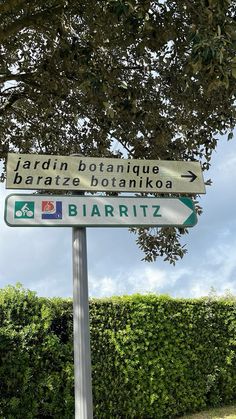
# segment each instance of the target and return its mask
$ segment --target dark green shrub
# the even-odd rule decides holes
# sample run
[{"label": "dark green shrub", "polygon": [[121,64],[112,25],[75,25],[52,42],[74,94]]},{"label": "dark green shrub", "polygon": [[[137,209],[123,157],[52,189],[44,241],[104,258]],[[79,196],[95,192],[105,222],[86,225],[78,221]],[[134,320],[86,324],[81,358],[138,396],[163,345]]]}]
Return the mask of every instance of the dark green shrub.
[{"label": "dark green shrub", "polygon": [[[208,406],[216,406],[236,401],[236,303],[232,300],[180,300],[152,295],[144,296],[132,296],[90,301],[91,340],[93,381],[94,417],[108,419],[117,418],[158,419],[173,418],[188,412],[200,410]],[[37,297],[33,292],[17,287],[8,287],[0,291],[0,417],[9,419],[22,418],[41,418],[72,419],[74,415],[72,326],[72,301],[63,299],[50,299]]]},{"label": "dark green shrub", "polygon": [[[32,292],[18,288],[8,287],[0,292],[0,317],[1,321],[0,334],[0,417],[9,419],[22,418],[73,418],[73,367],[71,302],[39,298]],[[64,318],[67,314],[67,323],[63,326],[63,331],[59,333],[60,326]]]}]

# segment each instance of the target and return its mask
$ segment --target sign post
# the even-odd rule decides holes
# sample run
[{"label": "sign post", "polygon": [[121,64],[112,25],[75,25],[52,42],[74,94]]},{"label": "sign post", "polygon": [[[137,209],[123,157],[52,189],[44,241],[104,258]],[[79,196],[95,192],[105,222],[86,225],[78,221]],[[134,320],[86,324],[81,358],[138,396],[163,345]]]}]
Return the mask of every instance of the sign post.
[{"label": "sign post", "polygon": [[[73,268],[73,333],[74,355],[74,386],[75,408],[75,419],[93,419],[92,383],[91,358],[90,339],[89,316],[88,274],[87,263],[87,250],[86,227],[73,226],[72,231],[72,246]],[[78,155],[73,155],[70,157],[78,157]],[[75,195],[81,195],[78,191]]]},{"label": "sign post", "polygon": [[28,189],[78,191],[73,196],[29,195],[11,195],[7,197],[5,208],[5,221],[10,226],[55,226],[72,226],[73,268],[73,311],[75,419],[93,419],[91,359],[90,344],[87,259],[86,226],[128,227],[133,226],[164,226],[191,227],[196,224],[197,218],[193,201],[188,197],[172,198],[136,197],[116,197],[87,196],[81,195],[81,191],[102,192],[144,192],[154,194],[160,194],[185,193],[190,194],[205,193],[205,188],[200,162],[141,160],[94,158],[89,158],[78,155],[64,156],[17,154],[9,153],[7,161],[7,177],[6,188],[13,189]]},{"label": "sign post", "polygon": [[89,326],[89,313],[88,290],[87,259],[86,228],[73,227],[72,233],[73,255],[73,320],[74,342],[74,378],[75,400],[75,419],[92,419],[93,415],[92,392],[91,363],[90,341]]}]

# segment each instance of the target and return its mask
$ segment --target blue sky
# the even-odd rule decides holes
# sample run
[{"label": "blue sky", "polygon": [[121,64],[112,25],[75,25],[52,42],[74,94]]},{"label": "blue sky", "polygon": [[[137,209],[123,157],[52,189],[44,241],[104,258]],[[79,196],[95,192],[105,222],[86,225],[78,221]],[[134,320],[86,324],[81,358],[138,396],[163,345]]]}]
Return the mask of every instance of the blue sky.
[{"label": "blue sky", "polygon": [[[135,243],[135,235],[130,233],[124,228],[87,228],[89,291],[90,297],[96,297],[151,292],[179,297],[196,297],[208,295],[213,287],[220,296],[228,290],[236,296],[236,143],[235,139],[228,142],[224,138],[219,141],[217,150],[214,154],[210,171],[204,175],[206,181],[210,176],[213,182],[212,187],[207,187],[207,193],[199,199],[204,211],[196,226],[190,229],[188,235],[181,241],[187,244],[188,252],[186,256],[173,267],[160,259],[153,263],[141,262],[143,255]],[[3,219],[5,196],[16,192],[11,190],[5,190],[5,185],[1,185],[0,242],[0,284],[1,288],[9,284],[13,285],[19,282],[25,287],[36,291],[38,295],[47,296],[72,297],[72,228],[10,227],[6,226]]]}]

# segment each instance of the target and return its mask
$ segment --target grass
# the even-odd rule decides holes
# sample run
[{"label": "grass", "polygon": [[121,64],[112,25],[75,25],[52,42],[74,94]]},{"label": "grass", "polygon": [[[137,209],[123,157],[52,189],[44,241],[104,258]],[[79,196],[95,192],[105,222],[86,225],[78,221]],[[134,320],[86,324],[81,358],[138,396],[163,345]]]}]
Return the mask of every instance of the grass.
[{"label": "grass", "polygon": [[209,410],[194,414],[190,415],[183,416],[181,419],[236,419],[236,405],[232,406],[230,406],[221,408],[217,408]]}]

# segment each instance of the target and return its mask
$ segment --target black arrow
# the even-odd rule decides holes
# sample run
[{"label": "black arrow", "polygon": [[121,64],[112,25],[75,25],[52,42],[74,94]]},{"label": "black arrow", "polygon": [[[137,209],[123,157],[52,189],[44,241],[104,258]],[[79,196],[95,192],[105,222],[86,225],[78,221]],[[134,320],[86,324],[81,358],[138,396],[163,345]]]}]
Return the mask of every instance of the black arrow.
[{"label": "black arrow", "polygon": [[181,177],[186,178],[192,179],[189,181],[192,182],[198,177],[191,171],[188,171],[189,174],[183,175],[181,175]]}]

